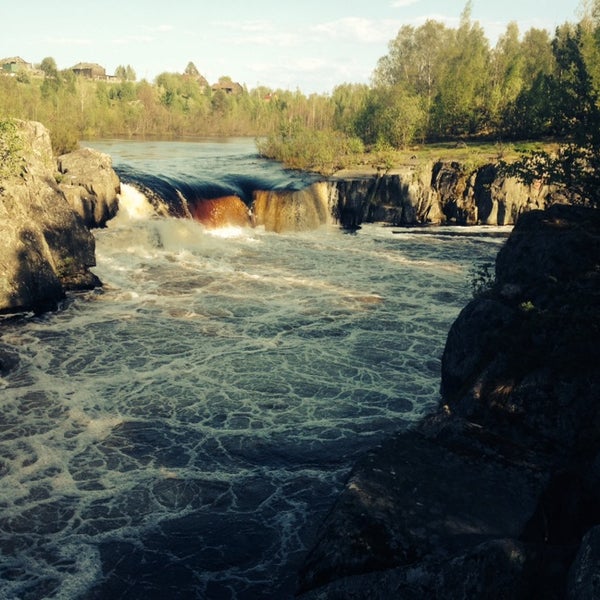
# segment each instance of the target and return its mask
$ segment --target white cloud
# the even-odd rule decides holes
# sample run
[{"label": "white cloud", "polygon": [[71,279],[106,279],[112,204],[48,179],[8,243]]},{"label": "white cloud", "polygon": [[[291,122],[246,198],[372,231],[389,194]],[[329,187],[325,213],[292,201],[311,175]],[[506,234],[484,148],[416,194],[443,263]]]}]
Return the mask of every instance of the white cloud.
[{"label": "white cloud", "polygon": [[298,45],[300,40],[299,36],[290,32],[265,32],[252,35],[247,35],[237,36],[233,39],[230,39],[231,42],[238,44],[243,44],[280,47],[290,47]]},{"label": "white cloud", "polygon": [[161,24],[163,25],[153,26],[142,26],[142,29],[151,33],[160,33],[172,31],[175,29],[172,25],[166,24]]},{"label": "white cloud", "polygon": [[329,69],[330,65],[326,60],[320,58],[312,57],[302,58],[296,59],[290,67],[293,70],[301,72],[313,72],[318,71],[324,69]]},{"label": "white cloud", "polygon": [[456,16],[449,16],[438,14],[428,14],[410,20],[410,23],[416,26],[420,26],[424,24],[428,21],[434,21],[442,23],[448,27],[453,28],[459,27],[460,18]]},{"label": "white cloud", "polygon": [[247,32],[261,32],[261,33],[273,31],[273,25],[269,22],[265,20],[253,20],[255,21],[233,22],[223,23],[224,26],[232,30],[242,31]]},{"label": "white cloud", "polygon": [[260,20],[240,22],[234,21],[216,23],[215,25],[222,33],[220,38],[228,43],[239,45],[252,45],[282,47],[288,47],[297,46],[302,40],[301,36],[296,32],[288,31],[277,28],[269,21]]},{"label": "white cloud", "polygon": [[112,40],[112,43],[116,45],[124,45],[132,43],[151,43],[157,40],[155,37],[143,35],[131,35],[121,38],[116,38]]},{"label": "white cloud", "polygon": [[344,38],[363,43],[380,43],[396,33],[401,24],[397,21],[393,20],[372,20],[364,18],[348,17],[334,21],[317,25],[312,29],[316,33],[339,39]]},{"label": "white cloud", "polygon": [[45,40],[49,43],[60,45],[77,46],[85,46],[90,45],[94,43],[92,39],[78,38],[70,38],[64,37],[56,38],[52,37]]}]

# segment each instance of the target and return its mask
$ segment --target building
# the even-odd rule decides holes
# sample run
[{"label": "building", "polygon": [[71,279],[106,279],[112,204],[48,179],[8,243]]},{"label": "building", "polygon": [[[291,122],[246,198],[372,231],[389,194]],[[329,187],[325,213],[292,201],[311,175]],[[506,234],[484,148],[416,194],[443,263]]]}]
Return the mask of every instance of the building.
[{"label": "building", "polygon": [[235,95],[243,93],[244,89],[240,83],[234,82],[230,79],[225,77],[220,79],[218,83],[214,84],[211,88],[213,92],[221,91],[227,94],[231,94]]},{"label": "building", "polygon": [[98,64],[94,63],[84,63],[82,62],[70,68],[75,74],[75,75],[84,77],[90,79],[107,79],[106,71],[105,68]]},{"label": "building", "polygon": [[5,74],[14,74],[18,73],[22,71],[32,71],[33,69],[32,64],[28,63],[23,59],[19,57],[11,57],[11,58],[0,59],[0,70]]}]

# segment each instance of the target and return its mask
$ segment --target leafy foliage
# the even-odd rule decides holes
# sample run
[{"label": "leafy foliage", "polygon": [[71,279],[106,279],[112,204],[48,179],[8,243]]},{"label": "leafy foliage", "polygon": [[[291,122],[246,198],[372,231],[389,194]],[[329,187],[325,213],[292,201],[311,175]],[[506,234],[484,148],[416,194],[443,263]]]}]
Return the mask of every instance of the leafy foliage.
[{"label": "leafy foliage", "polygon": [[418,133],[422,133],[425,120],[425,115],[418,97],[409,94],[401,88],[386,88],[373,89],[369,94],[362,111],[358,114],[355,127],[356,131],[362,140],[368,144],[387,144],[396,148],[405,148],[413,142]]},{"label": "leafy foliage", "polygon": [[0,179],[18,175],[21,170],[23,162],[21,154],[23,143],[15,122],[11,119],[0,120]]},{"label": "leafy foliage", "polygon": [[135,71],[131,65],[123,66],[125,65],[119,65],[115,71],[115,77],[123,81],[135,81],[137,78]]},{"label": "leafy foliage", "polygon": [[469,270],[469,281],[473,298],[476,298],[482,296],[493,288],[495,284],[495,275],[493,263],[487,262],[475,265]]},{"label": "leafy foliage", "polygon": [[563,187],[569,195],[572,202],[600,207],[600,147],[590,144],[580,145],[571,143],[561,145],[554,155],[544,151],[535,151],[527,154],[519,160],[509,164],[502,164],[503,171],[508,175],[516,177],[525,183],[529,185],[539,182]]},{"label": "leafy foliage", "polygon": [[278,132],[258,141],[257,145],[260,154],[268,158],[276,158],[292,168],[316,171],[325,174],[330,174],[346,166],[349,158],[355,154],[364,151],[362,142],[356,138],[351,138],[342,133],[331,130],[315,131],[303,125],[298,121],[292,121],[281,126]]},{"label": "leafy foliage", "polygon": [[557,29],[553,37],[546,31],[533,28],[521,35],[516,24],[511,22],[492,49],[479,24],[471,19],[471,0],[467,1],[456,29],[431,19],[420,26],[403,26],[389,45],[389,53],[377,62],[371,85],[347,83],[337,86],[329,96],[258,87],[249,91],[224,76],[212,87],[191,61],[182,73],[161,73],[154,82],[138,81],[132,66],[118,66],[115,81],[89,81],[57,68],[54,59],[47,56],[40,66],[43,77],[0,77],[0,115],[41,121],[50,129],[56,153],[69,150],[79,139],[116,136],[181,136],[240,135],[261,137],[260,148],[264,155],[282,160],[291,166],[329,172],[346,165],[354,154],[367,148],[378,163],[383,148],[387,157],[420,142],[444,142],[481,139],[494,140],[503,146],[506,142],[550,136],[563,144],[557,154],[528,155],[507,170],[524,178],[568,185],[583,201],[597,204],[600,121],[598,117],[600,85],[600,0],[586,0],[587,11],[579,25],[566,24]]},{"label": "leafy foliage", "polygon": [[600,207],[600,70],[596,61],[600,54],[600,24],[585,20],[576,27],[566,25],[560,28],[552,43],[553,52],[559,69],[550,81],[556,91],[552,122],[556,132],[561,134],[567,139],[554,154],[539,151],[526,154],[519,160],[511,164],[503,165],[504,172],[517,177],[529,185],[537,180],[549,184],[561,186],[570,194],[572,201]]}]

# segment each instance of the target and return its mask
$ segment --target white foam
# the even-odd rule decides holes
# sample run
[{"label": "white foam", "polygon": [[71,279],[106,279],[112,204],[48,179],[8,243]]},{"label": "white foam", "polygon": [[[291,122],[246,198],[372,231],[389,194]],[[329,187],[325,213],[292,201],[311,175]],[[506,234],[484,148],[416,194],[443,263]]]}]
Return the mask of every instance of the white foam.
[{"label": "white foam", "polygon": [[[93,302],[79,300],[66,311],[31,321],[2,338],[19,352],[21,368],[5,378],[3,393],[4,429],[0,430],[0,451],[8,472],[1,477],[10,522],[26,523],[17,538],[23,549],[14,567],[23,570],[23,585],[47,572],[61,579],[57,598],[82,597],[102,575],[98,547],[112,541],[142,544],[149,530],[189,513],[234,527],[249,515],[274,535],[268,551],[248,566],[219,572],[202,571],[198,555],[207,547],[226,547],[218,532],[198,531],[198,542],[180,562],[198,567],[199,589],[212,577],[259,580],[266,572],[278,574],[301,544],[302,526],[313,517],[310,503],[332,497],[355,455],[407,421],[413,421],[437,402],[439,358],[448,327],[470,293],[465,275],[471,262],[495,251],[486,244],[465,247],[466,241],[453,239],[448,245],[430,236],[400,236],[365,226],[357,236],[346,236],[331,228],[291,236],[252,231],[208,232],[201,224],[180,219],[132,218],[97,232],[97,272],[106,285]],[[34,546],[41,533],[25,529],[32,513],[44,527],[44,502],[65,510],[60,530],[44,534],[44,557],[39,560]],[[254,481],[257,501],[251,505],[247,482]],[[168,563],[170,549],[166,546],[162,558]]]},{"label": "white foam", "polygon": [[155,210],[144,194],[133,186],[122,182],[121,187],[121,192],[118,198],[119,206],[119,210],[116,217],[109,222],[109,226],[114,226],[128,220],[136,220],[149,219],[155,215]]},{"label": "white foam", "polygon": [[225,226],[227,227],[216,228],[207,230],[208,234],[214,237],[226,239],[239,238],[243,237],[248,239],[248,228],[244,228],[235,226]]},{"label": "white foam", "polygon": [[57,600],[70,600],[80,597],[99,581],[102,575],[102,567],[100,553],[96,547],[86,544],[69,542],[61,546],[60,554],[63,559],[73,563],[73,567],[71,572],[61,573],[61,581],[59,589],[51,596]]}]

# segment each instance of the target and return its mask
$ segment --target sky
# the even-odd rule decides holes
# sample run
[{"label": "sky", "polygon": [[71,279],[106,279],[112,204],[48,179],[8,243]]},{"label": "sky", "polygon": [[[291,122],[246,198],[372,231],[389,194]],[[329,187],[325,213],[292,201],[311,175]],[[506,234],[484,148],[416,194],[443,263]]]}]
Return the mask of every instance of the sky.
[{"label": "sky", "polygon": [[[467,0],[56,0],[0,0],[0,58],[19,56],[28,62],[39,63],[46,57],[54,58],[59,69],[69,68],[79,62],[98,62],[112,75],[118,65],[131,65],[140,79],[151,81],[162,72],[183,72],[190,60],[212,84],[225,75],[251,89],[260,86],[276,89],[299,90],[305,94],[330,92],[340,83],[368,83],[380,57],[388,54],[388,45],[403,25],[419,26],[430,18],[455,28]],[[472,20],[481,23],[492,46],[510,21],[516,21],[522,34],[532,27],[547,29],[551,33],[562,23],[579,21],[580,0],[472,0]]]}]

